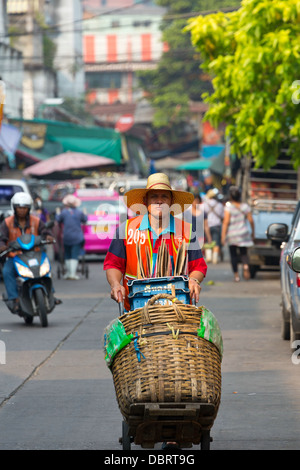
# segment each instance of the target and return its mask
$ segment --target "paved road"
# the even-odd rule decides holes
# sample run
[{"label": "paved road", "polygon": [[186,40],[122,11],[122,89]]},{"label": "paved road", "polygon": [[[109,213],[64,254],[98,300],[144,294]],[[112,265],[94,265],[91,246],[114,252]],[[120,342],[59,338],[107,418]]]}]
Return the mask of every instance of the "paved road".
[{"label": "paved road", "polygon": [[[33,326],[27,326],[7,311],[4,305],[0,305],[0,339],[6,345],[6,364],[0,364],[0,449],[43,449],[72,450],[87,449],[120,450],[118,439],[121,433],[121,415],[118,409],[110,373],[103,360],[102,347],[102,333],[105,326],[118,315],[116,304],[110,300],[101,261],[89,263],[90,277],[77,282],[54,279],[57,294],[65,301],[49,317],[49,328],[41,328],[37,320]],[[209,265],[209,273],[203,286],[201,302],[209,308],[218,319],[223,333],[224,355],[222,366],[222,396],[221,405],[211,433],[213,438],[211,450],[264,449],[298,449],[300,430],[299,366],[292,363],[289,343],[280,339],[280,286],[278,273],[259,273],[256,279],[238,284],[233,282],[229,264],[225,262],[217,266]],[[132,446],[133,450],[141,447]]]}]

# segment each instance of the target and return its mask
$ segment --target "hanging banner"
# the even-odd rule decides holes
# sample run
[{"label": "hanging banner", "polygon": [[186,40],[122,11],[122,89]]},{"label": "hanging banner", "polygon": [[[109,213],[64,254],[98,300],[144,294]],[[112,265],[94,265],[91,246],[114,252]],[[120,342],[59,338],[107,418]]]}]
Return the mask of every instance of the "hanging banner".
[{"label": "hanging banner", "polygon": [[42,149],[45,144],[45,139],[47,128],[47,124],[27,122],[20,120],[14,120],[14,119],[10,121],[14,124],[13,125],[19,128],[22,133],[21,144],[25,146],[29,149],[36,150]]},{"label": "hanging banner", "polygon": [[203,121],[202,137],[202,141],[204,145],[216,145],[220,143],[221,141],[221,136],[219,132],[214,128],[213,128],[209,122],[205,121],[204,123]]}]

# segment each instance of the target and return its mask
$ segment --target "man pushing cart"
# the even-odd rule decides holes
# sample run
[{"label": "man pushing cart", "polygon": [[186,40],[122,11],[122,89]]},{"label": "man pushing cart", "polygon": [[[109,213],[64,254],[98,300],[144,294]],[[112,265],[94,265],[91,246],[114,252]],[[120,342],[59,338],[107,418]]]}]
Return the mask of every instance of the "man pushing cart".
[{"label": "man pushing cart", "polygon": [[[184,211],[192,204],[193,196],[190,192],[172,190],[168,176],[162,173],[156,173],[149,176],[146,188],[129,190],[125,195],[125,203],[137,216],[129,219],[118,228],[105,259],[104,267],[111,290],[111,297],[125,308],[120,310],[121,316],[107,327],[104,335],[106,360],[112,372],[118,403],[124,419],[122,438],[123,449],[129,449],[132,441],[144,447],[153,447],[156,442],[165,442],[168,446],[188,446],[201,443],[202,448],[209,448],[210,437],[209,432],[219,407],[221,376],[220,365],[222,354],[222,339],[215,316],[205,307],[195,307],[199,300],[201,284],[208,270],[197,239],[192,232],[190,224],[184,221]],[[207,362],[213,366],[209,384],[206,378]]]}]

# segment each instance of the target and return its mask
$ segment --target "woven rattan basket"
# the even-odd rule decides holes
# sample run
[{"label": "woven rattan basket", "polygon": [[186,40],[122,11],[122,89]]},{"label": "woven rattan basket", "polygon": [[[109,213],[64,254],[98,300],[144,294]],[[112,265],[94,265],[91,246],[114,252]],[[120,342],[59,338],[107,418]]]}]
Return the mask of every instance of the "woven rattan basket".
[{"label": "woven rattan basket", "polygon": [[[159,294],[152,297],[144,307],[130,312],[120,317],[127,334],[134,334],[134,339],[115,356],[111,368],[118,404],[121,412],[125,419],[129,417],[130,405],[134,403],[161,402],[201,402],[214,404],[217,413],[221,396],[221,359],[219,351],[215,345],[197,335],[202,309],[192,305],[183,304],[170,295],[164,294]],[[170,300],[169,305],[154,304],[161,298]]]}]

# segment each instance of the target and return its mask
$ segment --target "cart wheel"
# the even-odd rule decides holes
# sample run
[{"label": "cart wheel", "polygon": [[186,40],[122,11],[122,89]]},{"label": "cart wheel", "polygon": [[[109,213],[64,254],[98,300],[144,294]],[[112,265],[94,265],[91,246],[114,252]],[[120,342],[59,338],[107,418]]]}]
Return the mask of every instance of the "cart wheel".
[{"label": "cart wheel", "polygon": [[131,450],[131,440],[129,434],[129,428],[127,423],[123,420],[122,425],[122,446],[123,450]]},{"label": "cart wheel", "polygon": [[89,270],[87,266],[85,270],[85,276],[87,280],[89,276]]},{"label": "cart wheel", "polygon": [[210,444],[211,440],[210,435],[210,431],[203,431],[201,437],[201,450],[210,450]]}]

